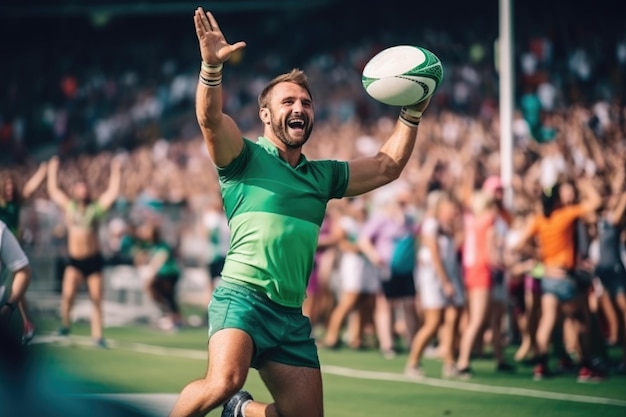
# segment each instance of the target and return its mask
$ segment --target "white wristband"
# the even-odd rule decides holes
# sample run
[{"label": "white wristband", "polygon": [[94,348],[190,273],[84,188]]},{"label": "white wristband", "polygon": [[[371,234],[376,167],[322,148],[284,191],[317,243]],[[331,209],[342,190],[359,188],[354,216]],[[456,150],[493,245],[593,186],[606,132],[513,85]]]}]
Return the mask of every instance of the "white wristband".
[{"label": "white wristband", "polygon": [[422,117],[423,113],[422,111],[415,110],[408,107],[402,107],[402,112],[409,116],[413,117],[414,118],[418,118],[418,119]]},{"label": "white wristband", "polygon": [[202,71],[207,73],[208,74],[216,74],[221,73],[223,68],[223,64],[221,63],[217,65],[209,64],[203,61],[202,61],[201,65],[201,69]]}]

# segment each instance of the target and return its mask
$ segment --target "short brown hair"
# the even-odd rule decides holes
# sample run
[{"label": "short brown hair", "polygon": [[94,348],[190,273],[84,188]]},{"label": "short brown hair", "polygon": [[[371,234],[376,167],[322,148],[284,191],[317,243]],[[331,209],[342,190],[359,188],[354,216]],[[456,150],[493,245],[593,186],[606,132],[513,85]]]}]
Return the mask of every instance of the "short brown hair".
[{"label": "short brown hair", "polygon": [[284,82],[288,82],[296,84],[306,90],[311,98],[312,99],[311,91],[308,82],[308,78],[304,72],[296,67],[289,72],[277,76],[266,85],[258,97],[258,103],[260,108],[267,107],[269,94],[275,85]]}]

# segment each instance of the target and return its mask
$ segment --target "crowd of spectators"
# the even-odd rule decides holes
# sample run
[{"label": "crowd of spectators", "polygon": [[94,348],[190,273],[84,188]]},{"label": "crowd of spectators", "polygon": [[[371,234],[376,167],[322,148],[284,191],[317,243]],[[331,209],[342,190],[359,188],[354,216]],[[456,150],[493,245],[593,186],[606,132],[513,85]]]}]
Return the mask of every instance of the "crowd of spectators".
[{"label": "crowd of spectators", "polygon": [[[2,172],[24,180],[35,173],[41,148],[62,156],[59,184],[67,190],[77,179],[85,179],[96,195],[106,187],[111,158],[122,158],[123,182],[114,215],[129,221],[135,207],[178,207],[175,220],[171,240],[177,243],[197,239],[205,205],[218,194],[217,176],[196,126],[193,104],[199,62],[190,22],[186,35],[129,38],[106,31],[92,33],[94,41],[88,48],[66,36],[65,55],[55,48],[36,55],[25,49],[9,66],[8,76],[0,82],[8,97],[0,109],[0,143],[5,151]],[[493,36],[478,33],[467,38],[436,28],[418,28],[414,34],[369,34],[352,43],[340,42],[312,50],[304,60],[297,33],[278,42],[269,22],[266,44],[250,46],[251,52],[235,56],[224,68],[225,112],[234,115],[245,136],[253,139],[261,133],[256,96],[269,78],[296,65],[308,73],[316,105],[316,128],[304,151],[309,159],[329,158],[344,159],[373,154],[392,129],[398,110],[377,104],[365,94],[360,83],[360,71],[367,60],[383,47],[413,39],[437,53],[445,64],[445,80],[421,123],[418,144],[400,180],[411,190],[409,202],[421,216],[426,210],[428,195],[434,190],[446,190],[459,199],[467,185],[477,190],[486,178],[500,173],[499,124],[497,100],[498,79],[493,56]],[[516,63],[516,109],[513,127],[514,147],[512,184],[507,184],[513,197],[509,208],[516,213],[534,213],[544,191],[560,181],[590,178],[596,188],[617,196],[623,194],[626,153],[626,107],[621,100],[626,84],[626,38],[591,36],[583,43],[568,43],[546,29],[517,40]],[[23,218],[33,243],[46,245],[44,228],[34,217]],[[51,210],[44,187],[33,194],[38,210]],[[256,26],[229,36],[254,41]],[[205,256],[182,244],[181,257]],[[364,196],[363,207],[374,207],[374,196]],[[37,77],[43,67],[48,77]]]}]

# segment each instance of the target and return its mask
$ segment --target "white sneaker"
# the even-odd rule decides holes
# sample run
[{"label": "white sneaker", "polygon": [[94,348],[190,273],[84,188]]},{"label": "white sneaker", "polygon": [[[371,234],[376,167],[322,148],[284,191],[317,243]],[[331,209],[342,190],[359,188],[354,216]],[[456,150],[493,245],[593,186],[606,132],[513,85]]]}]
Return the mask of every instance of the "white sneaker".
[{"label": "white sneaker", "polygon": [[431,345],[430,345],[425,348],[425,349],[423,353],[423,357],[426,358],[440,358],[440,352],[439,348]]},{"label": "white sneaker", "polygon": [[454,378],[458,376],[458,371],[455,365],[453,364],[444,364],[442,368],[442,378]]},{"label": "white sneaker", "polygon": [[426,376],[421,366],[416,366],[418,367],[406,367],[404,372],[405,376],[416,379],[421,379],[425,377]]},{"label": "white sneaker", "polygon": [[388,350],[381,350],[381,352],[382,356],[386,359],[392,359],[396,357],[396,354],[395,350],[391,349],[386,349]]}]

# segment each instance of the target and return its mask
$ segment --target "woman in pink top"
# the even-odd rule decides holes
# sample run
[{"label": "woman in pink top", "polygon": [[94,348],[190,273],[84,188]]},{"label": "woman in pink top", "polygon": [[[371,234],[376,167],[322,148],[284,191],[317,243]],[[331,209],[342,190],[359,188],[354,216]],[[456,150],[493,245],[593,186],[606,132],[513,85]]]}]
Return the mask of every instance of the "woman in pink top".
[{"label": "woman in pink top", "polygon": [[[492,281],[491,277],[492,267],[496,262],[494,258],[496,241],[494,230],[494,224],[498,212],[494,200],[490,194],[481,190],[472,193],[469,210],[464,214],[464,240],[462,249],[464,281],[467,292],[468,302],[468,322],[461,336],[457,366],[458,377],[467,378],[471,377],[470,360],[472,349],[486,319],[491,303],[491,293]],[[504,362],[502,349],[499,338],[493,338],[495,356],[498,363],[498,370],[504,370],[509,366]],[[499,323],[493,323],[494,327]]]}]

